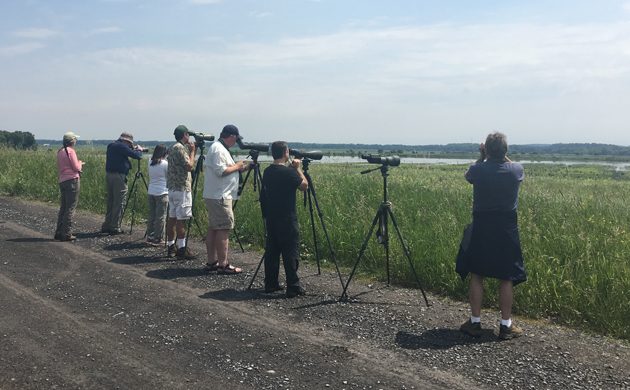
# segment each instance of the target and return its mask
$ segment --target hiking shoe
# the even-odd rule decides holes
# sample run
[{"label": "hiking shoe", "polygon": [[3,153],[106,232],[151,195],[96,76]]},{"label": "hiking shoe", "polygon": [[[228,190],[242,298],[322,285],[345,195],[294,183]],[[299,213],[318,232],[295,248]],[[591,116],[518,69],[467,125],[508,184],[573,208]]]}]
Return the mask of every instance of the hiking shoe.
[{"label": "hiking shoe", "polygon": [[517,326],[513,324],[509,327],[500,324],[499,339],[503,340],[507,340],[519,337],[523,335],[523,329]]},{"label": "hiking shoe", "polygon": [[470,319],[468,319],[465,323],[460,326],[460,331],[465,334],[476,338],[481,337],[482,333],[481,323],[472,323]]},{"label": "hiking shoe", "polygon": [[306,294],[306,290],[303,287],[299,286],[297,287],[291,287],[287,288],[286,295],[287,298],[293,298],[297,296],[301,296]]},{"label": "hiking shoe", "polygon": [[167,256],[168,258],[172,258],[175,254],[177,252],[177,248],[176,248],[175,244],[172,244],[168,246],[167,251]]},{"label": "hiking shoe", "polygon": [[183,248],[178,248],[176,254],[177,258],[181,260],[186,260],[195,259],[197,256],[192,253],[188,247],[181,247]]}]

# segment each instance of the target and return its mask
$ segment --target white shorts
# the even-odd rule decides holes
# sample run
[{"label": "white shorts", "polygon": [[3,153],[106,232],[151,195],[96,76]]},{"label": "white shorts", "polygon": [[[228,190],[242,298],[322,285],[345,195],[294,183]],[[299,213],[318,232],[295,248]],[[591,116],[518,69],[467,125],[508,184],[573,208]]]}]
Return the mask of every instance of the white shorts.
[{"label": "white shorts", "polygon": [[169,200],[169,210],[168,214],[169,218],[175,218],[178,220],[186,220],[192,218],[192,193],[187,191],[175,191],[169,190],[168,196]]}]

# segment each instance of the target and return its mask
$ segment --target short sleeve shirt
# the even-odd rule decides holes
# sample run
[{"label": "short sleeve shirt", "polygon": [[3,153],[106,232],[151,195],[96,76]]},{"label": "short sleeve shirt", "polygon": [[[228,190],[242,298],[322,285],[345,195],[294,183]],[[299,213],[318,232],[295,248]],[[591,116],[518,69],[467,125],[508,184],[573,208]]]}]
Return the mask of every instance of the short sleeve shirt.
[{"label": "short sleeve shirt", "polygon": [[189,161],[189,152],[187,147],[179,142],[170,147],[167,160],[168,161],[167,182],[168,189],[172,191],[184,191],[191,192],[191,174],[188,169]]},{"label": "short sleeve shirt", "polygon": [[296,191],[302,180],[296,169],[282,165],[273,164],[265,169],[262,182],[263,186],[263,194],[261,194],[265,216],[268,220],[277,221],[292,221],[297,219],[296,206]]},{"label": "short sleeve shirt", "polygon": [[516,210],[518,205],[518,193],[520,185],[524,178],[524,171],[521,164],[496,160],[489,160],[471,165],[466,173],[465,177],[473,186],[473,211],[482,212],[489,212],[498,211],[500,212]]}]

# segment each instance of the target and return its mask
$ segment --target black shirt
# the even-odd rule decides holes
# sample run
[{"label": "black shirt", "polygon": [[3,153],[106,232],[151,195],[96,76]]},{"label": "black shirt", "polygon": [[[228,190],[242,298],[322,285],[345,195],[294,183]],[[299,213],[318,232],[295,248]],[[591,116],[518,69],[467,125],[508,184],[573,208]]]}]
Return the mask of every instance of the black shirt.
[{"label": "black shirt", "polygon": [[296,169],[282,165],[273,164],[265,169],[262,181],[262,189],[260,195],[261,207],[264,215],[268,220],[277,221],[292,221],[297,220],[296,207],[296,190],[302,182],[302,178],[298,173]]}]

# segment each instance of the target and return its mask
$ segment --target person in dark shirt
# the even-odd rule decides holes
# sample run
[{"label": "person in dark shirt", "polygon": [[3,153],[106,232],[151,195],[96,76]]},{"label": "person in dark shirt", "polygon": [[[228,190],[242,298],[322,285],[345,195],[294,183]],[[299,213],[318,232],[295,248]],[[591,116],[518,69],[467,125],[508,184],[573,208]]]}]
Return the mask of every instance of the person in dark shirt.
[{"label": "person in dark shirt", "polygon": [[488,135],[485,143],[480,145],[480,157],[465,173],[465,179],[473,185],[473,223],[466,229],[457,259],[456,272],[464,279],[470,272],[469,297],[471,309],[471,318],[460,327],[461,331],[474,337],[481,337],[481,310],[483,295],[483,285],[484,277],[492,277],[500,280],[499,293],[499,303],[501,314],[499,333],[501,340],[522,336],[523,330],[512,323],[511,314],[513,298],[513,286],[525,281],[526,277],[517,221],[518,192],[524,177],[524,171],[521,164],[512,162],[506,155],[508,147],[505,135],[497,132]]},{"label": "person in dark shirt", "polygon": [[101,228],[101,233],[112,234],[118,234],[122,233],[121,226],[122,213],[127,192],[127,176],[131,166],[130,158],[139,160],[142,156],[142,148],[138,145],[134,146],[133,135],[125,132],[123,132],[118,139],[108,145],[106,155],[106,177],[107,199],[107,208],[105,220]]},{"label": "person in dark shirt", "polygon": [[299,261],[299,231],[296,208],[296,188],[303,192],[308,188],[308,183],[300,168],[301,160],[296,158],[293,159],[290,166],[286,165],[289,158],[289,151],[287,143],[283,141],[277,141],[271,144],[273,163],[264,170],[260,195],[261,206],[266,223],[267,235],[264,259],[265,269],[265,292],[273,292],[283,290],[278,281],[280,255],[282,255],[286,278],[287,291],[286,296],[290,298],[300,295],[304,295],[305,291],[301,284],[297,273]]}]

